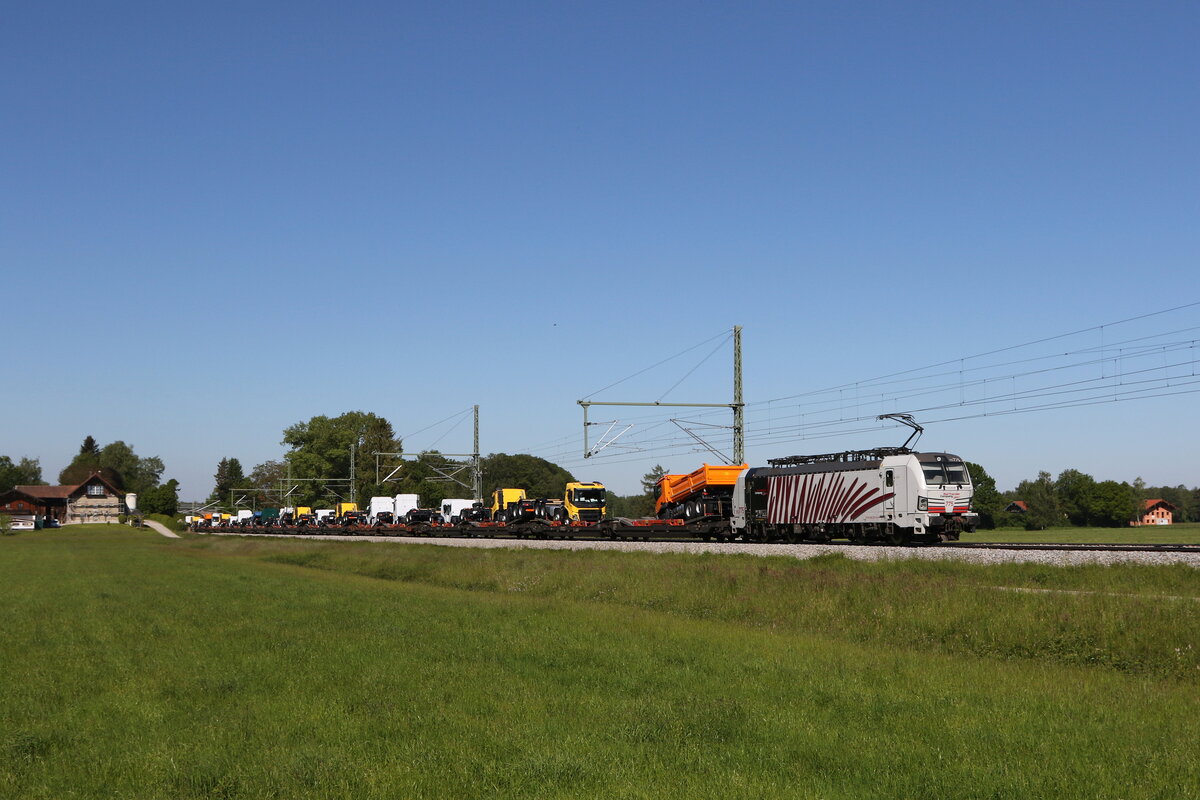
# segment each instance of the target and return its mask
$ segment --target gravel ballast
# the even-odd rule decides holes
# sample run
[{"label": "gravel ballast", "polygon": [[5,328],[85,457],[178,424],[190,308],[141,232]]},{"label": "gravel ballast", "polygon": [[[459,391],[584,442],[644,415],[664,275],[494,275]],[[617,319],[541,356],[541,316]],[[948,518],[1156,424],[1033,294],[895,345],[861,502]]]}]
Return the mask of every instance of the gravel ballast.
[{"label": "gravel ballast", "polygon": [[745,554],[763,556],[777,556],[806,559],[830,553],[838,553],[857,560],[953,559],[988,564],[1013,563],[1037,563],[1061,566],[1130,563],[1158,565],[1167,564],[1184,564],[1200,568],[1200,552],[1074,551],[1055,551],[940,548],[936,546],[910,546],[906,547],[806,544],[715,543],[667,541],[548,540],[469,538],[401,537],[321,535],[290,536],[285,534],[246,534],[222,533],[216,535],[261,536],[338,541],[363,541],[402,544],[430,544],[455,547],[581,550],[585,549],[633,552]]}]

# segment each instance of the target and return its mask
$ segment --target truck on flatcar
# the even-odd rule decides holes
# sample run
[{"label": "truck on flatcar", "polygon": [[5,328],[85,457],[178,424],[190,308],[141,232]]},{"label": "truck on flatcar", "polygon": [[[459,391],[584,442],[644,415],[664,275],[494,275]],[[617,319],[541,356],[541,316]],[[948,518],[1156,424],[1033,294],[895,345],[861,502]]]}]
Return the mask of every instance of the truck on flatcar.
[{"label": "truck on flatcar", "polygon": [[538,515],[543,519],[563,523],[597,523],[607,517],[607,491],[605,486],[598,482],[580,482],[572,481],[565,484],[562,498],[539,500]]},{"label": "truck on flatcar", "polygon": [[527,498],[526,490],[519,488],[497,488],[493,493],[490,508],[492,520],[505,523],[508,519],[508,511],[511,506]]},{"label": "truck on flatcar", "polygon": [[598,482],[569,482],[565,484],[563,503],[563,515],[566,521],[595,523],[607,517],[607,491],[605,486]]},{"label": "truck on flatcar", "polygon": [[704,465],[689,474],[665,474],[658,481],[659,494],[656,503],[656,513],[659,519],[677,519],[689,521],[712,517],[728,518],[731,513],[735,485],[740,475],[748,468],[748,464],[734,465]]}]

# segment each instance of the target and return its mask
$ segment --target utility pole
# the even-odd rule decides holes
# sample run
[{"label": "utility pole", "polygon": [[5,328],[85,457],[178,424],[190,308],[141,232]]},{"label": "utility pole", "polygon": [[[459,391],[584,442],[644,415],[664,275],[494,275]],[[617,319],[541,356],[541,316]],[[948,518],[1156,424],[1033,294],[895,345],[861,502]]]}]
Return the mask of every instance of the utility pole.
[{"label": "utility pole", "polygon": [[744,410],[742,376],[741,326],[734,326],[733,331],[734,358],[733,369],[734,388],[733,409],[733,459],[735,464],[745,463],[744,444]]},{"label": "utility pole", "polygon": [[477,403],[474,407],[474,431],[473,454],[473,499],[478,500],[482,500],[482,475],[479,442],[479,406]]}]

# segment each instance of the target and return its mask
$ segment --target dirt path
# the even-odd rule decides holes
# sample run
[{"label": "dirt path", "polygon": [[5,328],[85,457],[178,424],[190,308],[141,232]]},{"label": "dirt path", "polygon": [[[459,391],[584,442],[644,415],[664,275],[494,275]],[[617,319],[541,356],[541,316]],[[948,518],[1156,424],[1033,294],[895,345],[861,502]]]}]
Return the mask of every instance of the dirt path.
[{"label": "dirt path", "polygon": [[162,524],[152,520],[144,520],[146,525],[160,534],[167,537],[174,538],[182,538]]}]

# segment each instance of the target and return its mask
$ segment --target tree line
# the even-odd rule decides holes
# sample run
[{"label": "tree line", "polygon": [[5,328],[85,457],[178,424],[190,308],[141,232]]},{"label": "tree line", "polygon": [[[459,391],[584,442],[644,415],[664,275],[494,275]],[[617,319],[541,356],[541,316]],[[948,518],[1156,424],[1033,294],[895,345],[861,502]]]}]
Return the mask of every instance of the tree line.
[{"label": "tree line", "polygon": [[[1045,471],[1038,472],[1037,478],[1022,480],[1014,490],[1001,492],[996,489],[995,481],[981,465],[967,462],[974,486],[973,508],[980,516],[981,526],[987,528],[1022,528],[1033,530],[1066,525],[1094,527],[1123,527],[1140,514],[1146,500],[1163,499],[1176,507],[1174,519],[1179,522],[1200,520],[1200,488],[1149,486],[1139,477],[1132,484],[1110,480],[1098,481],[1092,476],[1075,469],[1065,469],[1056,477]],[[1022,512],[1006,511],[1016,500],[1025,504],[1026,510]]]}]

